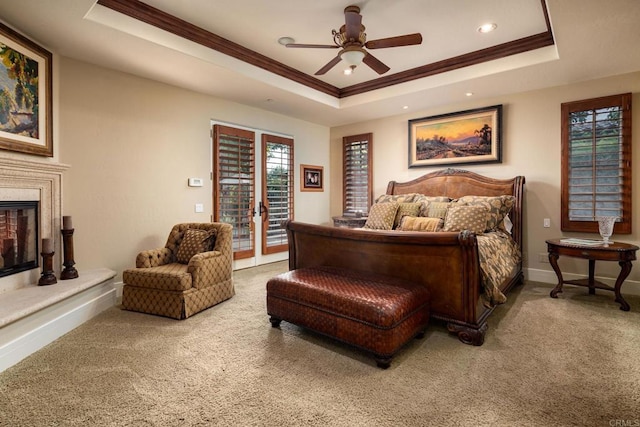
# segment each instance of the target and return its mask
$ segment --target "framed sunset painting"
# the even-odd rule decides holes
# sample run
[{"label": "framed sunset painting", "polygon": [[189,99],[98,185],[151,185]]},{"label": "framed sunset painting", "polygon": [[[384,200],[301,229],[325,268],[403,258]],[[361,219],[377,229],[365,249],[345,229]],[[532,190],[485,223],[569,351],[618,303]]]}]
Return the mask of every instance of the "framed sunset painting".
[{"label": "framed sunset painting", "polygon": [[501,163],[501,123],[502,105],[481,108],[417,119],[409,120],[409,167],[419,167],[437,165],[455,165],[475,163]]}]

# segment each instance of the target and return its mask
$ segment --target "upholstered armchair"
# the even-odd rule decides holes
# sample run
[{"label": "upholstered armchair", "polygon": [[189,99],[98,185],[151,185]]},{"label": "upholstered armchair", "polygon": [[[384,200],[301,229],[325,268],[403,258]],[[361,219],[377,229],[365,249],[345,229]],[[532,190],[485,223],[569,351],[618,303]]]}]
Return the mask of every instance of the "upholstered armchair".
[{"label": "upholstered armchair", "polygon": [[232,226],[224,223],[184,223],[173,226],[164,248],[142,251],[136,258],[136,268],[128,269],[123,272],[123,286],[122,306],[128,310],[183,319],[232,297],[235,293],[232,276]]}]

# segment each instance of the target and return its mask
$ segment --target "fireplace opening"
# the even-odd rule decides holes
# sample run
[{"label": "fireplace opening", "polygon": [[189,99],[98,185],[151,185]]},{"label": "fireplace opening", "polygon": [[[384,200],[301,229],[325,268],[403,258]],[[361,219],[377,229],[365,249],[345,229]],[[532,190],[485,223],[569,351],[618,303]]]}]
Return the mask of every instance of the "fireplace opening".
[{"label": "fireplace opening", "polygon": [[39,216],[38,209],[38,201],[0,201],[0,277],[6,276],[38,267],[38,220]]}]

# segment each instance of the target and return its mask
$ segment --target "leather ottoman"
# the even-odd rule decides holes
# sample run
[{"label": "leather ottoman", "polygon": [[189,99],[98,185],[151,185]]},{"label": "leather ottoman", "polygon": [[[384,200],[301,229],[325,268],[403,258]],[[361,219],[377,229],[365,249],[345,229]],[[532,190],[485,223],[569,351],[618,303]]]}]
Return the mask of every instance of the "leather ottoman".
[{"label": "leather ottoman", "polygon": [[429,321],[429,294],[425,287],[399,279],[350,270],[327,267],[315,267],[293,270],[274,277],[267,282],[267,310],[273,327],[278,327],[283,320],[315,331],[372,353],[379,367],[387,368],[396,352],[413,337],[422,337]]}]

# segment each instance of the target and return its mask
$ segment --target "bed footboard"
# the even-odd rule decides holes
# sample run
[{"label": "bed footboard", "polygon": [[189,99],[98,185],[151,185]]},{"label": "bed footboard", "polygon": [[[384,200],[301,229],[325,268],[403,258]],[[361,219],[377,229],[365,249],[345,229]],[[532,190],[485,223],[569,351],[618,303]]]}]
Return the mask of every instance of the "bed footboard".
[{"label": "bed footboard", "polygon": [[431,297],[431,316],[447,321],[449,330],[457,334],[463,342],[476,345],[482,345],[486,328],[487,309],[480,302],[480,273],[477,240],[475,234],[468,232],[435,232],[375,231],[339,228],[289,221],[285,224],[289,241],[289,270],[322,266],[337,267],[395,277],[421,284],[429,289]]}]

